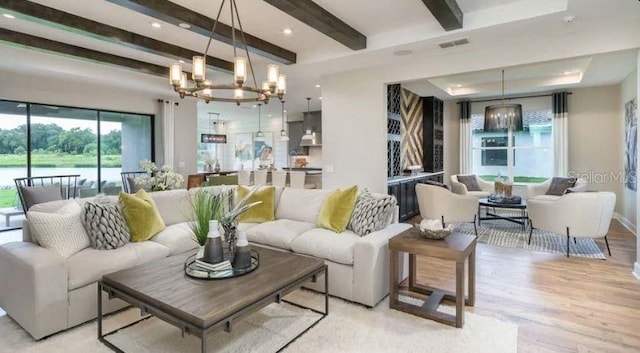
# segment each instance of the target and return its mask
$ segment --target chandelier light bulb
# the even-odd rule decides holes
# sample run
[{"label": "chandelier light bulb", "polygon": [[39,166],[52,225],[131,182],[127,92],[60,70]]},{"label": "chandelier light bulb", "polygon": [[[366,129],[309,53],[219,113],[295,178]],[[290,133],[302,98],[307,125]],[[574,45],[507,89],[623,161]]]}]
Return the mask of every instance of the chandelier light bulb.
[{"label": "chandelier light bulb", "polygon": [[170,66],[170,83],[174,86],[179,86],[181,83],[182,72],[182,68],[180,64],[179,63],[175,63]]},{"label": "chandelier light bulb", "polygon": [[234,92],[234,99],[243,99],[243,90],[241,89],[235,89]]},{"label": "chandelier light bulb", "polygon": [[234,62],[234,73],[235,81],[238,85],[242,85],[246,80],[246,59],[243,57],[235,57]]},{"label": "chandelier light bulb", "polygon": [[277,90],[277,94],[281,96],[285,94],[286,94],[286,75],[282,74],[278,76]]},{"label": "chandelier light bulb", "polygon": [[263,93],[268,96],[272,95],[271,94],[270,86],[268,81],[263,81],[262,86]]},{"label": "chandelier light bulb", "polygon": [[187,74],[185,73],[181,73],[180,88],[181,89],[186,89],[187,87]]},{"label": "chandelier light bulb", "polygon": [[192,73],[192,79],[197,82],[203,82],[205,79],[205,58],[202,56],[194,56],[192,60],[193,64]]},{"label": "chandelier light bulb", "polygon": [[275,89],[276,86],[278,82],[279,72],[279,66],[274,64],[270,64],[267,68],[267,80],[269,84],[270,88]]}]

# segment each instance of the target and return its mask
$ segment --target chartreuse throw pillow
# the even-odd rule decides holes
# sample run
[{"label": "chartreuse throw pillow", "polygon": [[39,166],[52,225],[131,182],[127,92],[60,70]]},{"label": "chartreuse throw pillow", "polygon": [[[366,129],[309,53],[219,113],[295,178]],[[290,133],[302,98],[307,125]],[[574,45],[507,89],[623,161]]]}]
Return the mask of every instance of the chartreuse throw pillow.
[{"label": "chartreuse throw pillow", "polygon": [[[249,209],[237,218],[238,222],[247,223],[262,223],[275,220],[275,186],[268,186],[266,187],[262,187],[251,196],[247,203],[250,204],[258,201],[262,201],[262,203]],[[237,198],[238,202],[250,193],[250,189],[242,186],[237,187]]]},{"label": "chartreuse throw pillow", "polygon": [[337,189],[329,194],[324,201],[317,220],[317,227],[324,228],[339,233],[344,232],[346,229],[350,219],[357,199],[358,189],[356,185],[344,190]]},{"label": "chartreuse throw pillow", "polygon": [[126,223],[129,229],[132,242],[137,242],[144,241],[149,239],[159,232],[165,229],[165,225],[158,211],[155,203],[145,190],[140,190],[134,194],[120,193],[119,200]]}]

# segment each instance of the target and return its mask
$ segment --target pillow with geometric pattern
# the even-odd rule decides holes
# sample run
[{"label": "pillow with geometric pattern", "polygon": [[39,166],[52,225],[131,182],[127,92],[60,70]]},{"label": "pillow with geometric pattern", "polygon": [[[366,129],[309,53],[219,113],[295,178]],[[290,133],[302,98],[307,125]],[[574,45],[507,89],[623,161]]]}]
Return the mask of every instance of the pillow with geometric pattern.
[{"label": "pillow with geometric pattern", "polygon": [[393,212],[396,205],[396,200],[393,196],[387,195],[373,195],[365,188],[358,196],[347,229],[351,230],[360,236],[364,236],[368,234],[385,228]]},{"label": "pillow with geometric pattern", "polygon": [[130,240],[130,233],[122,213],[121,206],[117,202],[106,199],[99,198],[93,201],[87,201],[84,205],[84,226],[88,234],[92,248],[100,250],[109,250],[118,248],[127,244]]}]

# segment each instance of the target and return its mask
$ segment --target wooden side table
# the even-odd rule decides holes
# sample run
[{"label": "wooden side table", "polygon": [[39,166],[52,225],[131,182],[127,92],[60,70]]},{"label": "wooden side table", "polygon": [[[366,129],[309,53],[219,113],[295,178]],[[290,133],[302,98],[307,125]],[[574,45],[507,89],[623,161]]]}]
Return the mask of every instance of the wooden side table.
[{"label": "wooden side table", "polygon": [[[389,304],[390,308],[461,328],[464,323],[464,305],[473,306],[475,301],[475,254],[476,240],[474,236],[457,233],[453,233],[443,240],[431,240],[423,238],[419,233],[418,229],[414,227],[405,231],[390,239],[388,244],[390,252],[390,299]],[[416,283],[416,255],[436,258],[456,262],[456,290],[453,292],[425,286]],[[401,280],[399,274],[399,252],[405,252],[409,254],[409,277],[408,290],[402,293],[410,296],[415,293],[429,296],[423,305],[419,306],[403,302],[398,300]],[[443,300],[454,301],[456,305],[456,314],[452,315],[436,311]],[[464,265],[468,258],[468,296],[465,296],[465,276]]]}]

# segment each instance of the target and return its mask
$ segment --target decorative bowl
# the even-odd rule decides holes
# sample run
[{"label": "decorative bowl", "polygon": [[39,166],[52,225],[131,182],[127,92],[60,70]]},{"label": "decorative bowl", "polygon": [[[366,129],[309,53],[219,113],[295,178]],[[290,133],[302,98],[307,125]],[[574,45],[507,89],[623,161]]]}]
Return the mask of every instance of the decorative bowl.
[{"label": "decorative bowl", "polygon": [[419,223],[415,225],[419,232],[418,232],[423,238],[435,240],[440,240],[444,239],[452,233],[454,229],[453,225],[449,225],[448,227],[440,229],[433,229],[421,228]]}]

